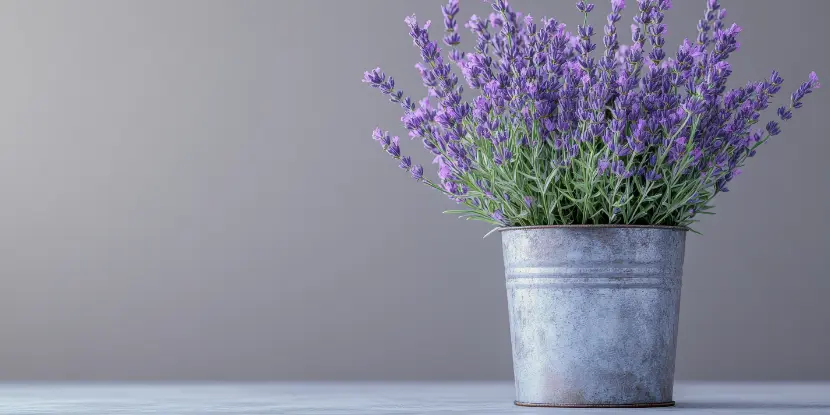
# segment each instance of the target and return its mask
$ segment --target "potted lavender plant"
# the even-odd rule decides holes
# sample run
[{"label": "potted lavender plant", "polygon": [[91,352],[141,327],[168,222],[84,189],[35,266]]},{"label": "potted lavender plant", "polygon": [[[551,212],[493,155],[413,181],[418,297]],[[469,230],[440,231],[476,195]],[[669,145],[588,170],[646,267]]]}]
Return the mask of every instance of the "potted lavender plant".
[{"label": "potted lavender plant", "polygon": [[[769,78],[727,91],[726,83],[732,72],[726,58],[737,49],[740,26],[724,24],[725,13],[716,0],[709,0],[695,40],[683,42],[672,57],[664,51],[664,12],[671,6],[671,0],[637,0],[631,45],[620,45],[617,30],[625,0],[612,0],[602,39],[604,50],[595,53],[594,28],[587,22],[595,5],[580,1],[575,5],[586,17],[573,34],[554,18],[537,20],[514,11],[505,0],[494,0],[489,20],[473,15],[466,25],[476,42],[472,52],[459,51],[458,0],[451,0],[443,9],[447,57],[428,33],[429,21],[421,27],[414,16],[404,19],[422,60],[416,66],[429,93],[425,99],[413,103],[379,68],[366,72],[363,80],[403,108],[402,121],[412,139],[418,139],[435,158],[437,181],[426,177],[423,167],[402,154],[398,138],[376,128],[372,137],[416,180],[441,192],[464,208],[446,212],[496,225],[501,232],[508,294],[517,404],[535,406],[671,406],[685,233],[701,214],[710,213],[712,198],[724,191],[758,147],[780,132],[779,120],[760,125],[760,116],[782,85],[782,77],[774,70]],[[789,120],[805,96],[821,86],[814,72],[776,112],[781,122]],[[476,96],[465,102],[458,71]]]}]

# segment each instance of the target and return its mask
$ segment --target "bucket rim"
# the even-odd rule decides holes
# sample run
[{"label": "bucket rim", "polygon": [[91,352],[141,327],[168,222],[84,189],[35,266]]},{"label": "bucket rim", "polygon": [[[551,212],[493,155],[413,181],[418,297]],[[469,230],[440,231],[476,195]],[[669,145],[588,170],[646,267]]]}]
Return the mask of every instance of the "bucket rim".
[{"label": "bucket rim", "polygon": [[542,225],[520,226],[503,227],[497,228],[498,232],[545,229],[655,229],[676,231],[683,232],[687,232],[689,228],[680,226],[658,225],[641,225],[619,224],[573,224],[569,225]]}]

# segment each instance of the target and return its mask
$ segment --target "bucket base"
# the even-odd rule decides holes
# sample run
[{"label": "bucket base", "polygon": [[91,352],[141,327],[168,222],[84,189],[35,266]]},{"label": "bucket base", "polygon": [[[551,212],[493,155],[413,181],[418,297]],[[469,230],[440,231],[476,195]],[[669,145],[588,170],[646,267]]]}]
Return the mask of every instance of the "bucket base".
[{"label": "bucket base", "polygon": [[675,401],[651,403],[614,404],[564,404],[542,403],[533,403],[514,401],[514,404],[518,406],[533,407],[550,407],[573,408],[637,408],[660,407],[666,407],[675,406]]}]

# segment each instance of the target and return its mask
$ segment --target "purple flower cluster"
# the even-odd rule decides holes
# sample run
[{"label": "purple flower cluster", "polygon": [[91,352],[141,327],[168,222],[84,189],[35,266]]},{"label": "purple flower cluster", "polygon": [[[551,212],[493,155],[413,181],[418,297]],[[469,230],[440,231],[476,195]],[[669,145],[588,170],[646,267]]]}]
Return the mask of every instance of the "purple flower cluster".
[{"label": "purple flower cluster", "polygon": [[[602,52],[596,52],[595,29],[588,21],[594,5],[582,0],[575,5],[585,18],[572,34],[555,18],[536,20],[513,10],[507,0],[494,0],[488,19],[473,15],[465,25],[475,42],[472,52],[459,51],[458,0],[451,0],[442,9],[444,27],[443,44],[450,49],[445,62],[439,44],[429,37],[430,21],[420,25],[414,15],[404,19],[421,59],[416,66],[428,94],[416,104],[396,88],[394,80],[377,68],[364,74],[364,81],[404,108],[402,122],[412,139],[420,140],[438,165],[438,184],[424,177],[423,169],[401,154],[398,140],[376,128],[373,137],[411,175],[468,207],[469,217],[503,225],[528,225],[582,223],[634,223],[688,225],[697,212],[708,209],[707,202],[718,193],[728,191],[727,185],[740,171],[742,164],[770,137],[781,133],[777,120],[756,126],[784,80],[774,70],[769,78],[727,91],[732,69],[726,59],[739,48],[740,26],[724,24],[725,11],[716,0],[706,0],[705,17],[698,22],[696,41],[684,41],[673,54],[666,50],[664,14],[671,6],[671,0],[636,0],[630,45],[620,44],[617,26],[626,1],[612,0],[602,31]],[[789,120],[805,96],[821,86],[814,72],[776,113],[781,121]],[[466,102],[463,89],[457,71],[477,96]]]}]

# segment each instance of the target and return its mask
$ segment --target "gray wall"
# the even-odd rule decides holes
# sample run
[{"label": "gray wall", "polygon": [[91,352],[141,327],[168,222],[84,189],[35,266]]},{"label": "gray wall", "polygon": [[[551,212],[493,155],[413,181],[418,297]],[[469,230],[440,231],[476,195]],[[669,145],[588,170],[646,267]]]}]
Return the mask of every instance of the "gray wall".
[{"label": "gray wall", "polygon": [[[0,380],[299,379],[508,379],[512,375],[499,237],[480,238],[489,228],[439,213],[454,206],[442,196],[409,180],[369,137],[376,124],[403,135],[399,109],[359,82],[363,71],[380,64],[413,96],[423,94],[413,64],[418,60],[402,20],[410,12],[440,22],[439,1],[21,1],[0,2],[0,276]],[[827,165],[830,141],[823,126],[830,109],[830,91],[820,89],[771,144],[766,145],[718,202],[717,215],[708,218],[688,240],[677,373],[680,379],[830,379],[830,282]],[[741,49],[731,61],[739,82],[765,77],[776,67],[787,80],[777,104],[812,70],[830,80],[828,1],[730,1],[725,1],[730,17],[745,27]],[[704,1],[682,0],[668,15],[670,46],[693,34]],[[571,1],[515,1],[515,6],[538,17],[551,14],[574,25],[579,19]],[[487,5],[465,0],[461,16],[486,12]],[[405,142],[405,150],[428,162],[419,144]],[[599,27],[607,6],[601,1],[593,22]],[[630,11],[621,27],[627,39]]]}]

